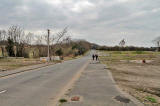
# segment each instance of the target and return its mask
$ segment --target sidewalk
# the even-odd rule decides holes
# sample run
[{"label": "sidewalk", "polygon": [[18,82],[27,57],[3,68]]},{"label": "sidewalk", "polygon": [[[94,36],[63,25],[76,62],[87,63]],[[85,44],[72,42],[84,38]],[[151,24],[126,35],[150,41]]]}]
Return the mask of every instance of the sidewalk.
[{"label": "sidewalk", "polygon": [[[68,98],[68,102],[62,104],[62,106],[144,106],[140,103],[134,98],[126,94],[125,94],[117,88],[117,86],[112,78],[111,74],[110,74],[109,70],[106,70],[104,65],[95,62],[91,62],[81,76],[79,80],[75,83],[74,87],[70,90],[68,92],[66,95],[66,98]],[[80,100],[78,101],[71,101],[71,97],[72,99],[74,97],[80,97]]]},{"label": "sidewalk", "polygon": [[51,65],[56,64],[54,63],[43,63],[45,64],[40,64],[28,66],[19,68],[14,70],[0,71],[0,78],[3,77],[10,75],[19,73],[27,71],[36,69],[40,68]]}]

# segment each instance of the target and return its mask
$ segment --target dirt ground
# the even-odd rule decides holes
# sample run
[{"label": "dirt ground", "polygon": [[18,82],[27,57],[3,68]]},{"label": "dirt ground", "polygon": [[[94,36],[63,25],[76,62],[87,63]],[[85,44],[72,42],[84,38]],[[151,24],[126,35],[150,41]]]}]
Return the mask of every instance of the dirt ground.
[{"label": "dirt ground", "polygon": [[[104,54],[108,54],[108,52],[101,52],[102,55],[100,57],[101,62],[105,64],[107,64],[107,68],[111,71],[115,80],[121,89],[140,100],[143,103],[147,106],[160,106],[160,58],[159,53],[154,53],[148,52],[150,53],[144,53],[136,54],[128,53],[124,52],[119,54],[111,53],[110,54],[112,55],[105,55],[104,57]],[[142,60],[146,58],[147,60],[148,58],[147,63],[142,63]],[[129,58],[127,59],[126,60],[126,55]]]}]

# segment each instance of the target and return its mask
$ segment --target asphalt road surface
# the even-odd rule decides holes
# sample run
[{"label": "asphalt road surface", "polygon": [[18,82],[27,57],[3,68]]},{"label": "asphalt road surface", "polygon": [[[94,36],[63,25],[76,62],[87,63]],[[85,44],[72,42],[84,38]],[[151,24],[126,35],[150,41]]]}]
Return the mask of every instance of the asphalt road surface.
[{"label": "asphalt road surface", "polygon": [[59,106],[60,103],[58,101],[63,98],[64,94],[65,96],[67,91],[69,90],[68,95],[70,97],[77,95],[82,96],[83,100],[79,102],[68,102],[60,105],[67,106],[144,106],[142,105],[133,103],[130,99],[123,98],[124,94],[123,94],[116,88],[116,84],[112,79],[110,73],[109,75],[109,70],[104,69],[104,65],[103,65],[98,62],[91,60],[91,55],[94,52],[92,51],[90,55],[90,56],[86,56],[78,59],[72,60],[42,68],[33,70],[12,75],[1,78],[0,79],[0,106]]},{"label": "asphalt road surface", "polygon": [[64,88],[73,78],[80,69],[89,61],[89,57],[87,56],[82,58],[68,61],[50,66],[39,69],[34,70],[17,74],[8,76],[3,78],[0,78],[0,106],[49,106],[53,104],[50,104],[54,101],[58,94],[60,97],[60,94]]}]

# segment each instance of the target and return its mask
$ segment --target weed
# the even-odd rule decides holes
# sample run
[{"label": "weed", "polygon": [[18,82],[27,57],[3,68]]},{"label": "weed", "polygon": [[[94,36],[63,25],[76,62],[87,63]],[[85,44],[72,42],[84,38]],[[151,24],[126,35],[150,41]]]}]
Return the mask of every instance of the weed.
[{"label": "weed", "polygon": [[60,103],[64,103],[68,101],[65,99],[60,99],[59,101]]},{"label": "weed", "polygon": [[153,103],[157,103],[157,100],[155,98],[148,96],[147,95],[146,99],[151,102]]}]

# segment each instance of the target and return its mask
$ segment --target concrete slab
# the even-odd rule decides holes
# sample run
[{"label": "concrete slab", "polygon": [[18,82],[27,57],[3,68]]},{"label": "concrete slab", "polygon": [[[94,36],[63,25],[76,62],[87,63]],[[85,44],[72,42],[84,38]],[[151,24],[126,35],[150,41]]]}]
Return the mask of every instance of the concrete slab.
[{"label": "concrete slab", "polygon": [[[79,80],[75,83],[74,87],[66,94],[69,99],[69,101],[61,105],[64,106],[137,106],[133,101],[128,98],[115,87],[116,84],[115,83],[108,72],[110,70],[106,70],[104,65],[101,64],[97,62],[93,62],[93,60],[88,66],[81,76]],[[74,96],[78,96],[80,97],[80,101],[76,101],[74,102],[70,101],[70,97],[71,98]],[[121,98],[120,99],[120,100],[117,99]],[[127,103],[126,101],[127,99]]]}]

